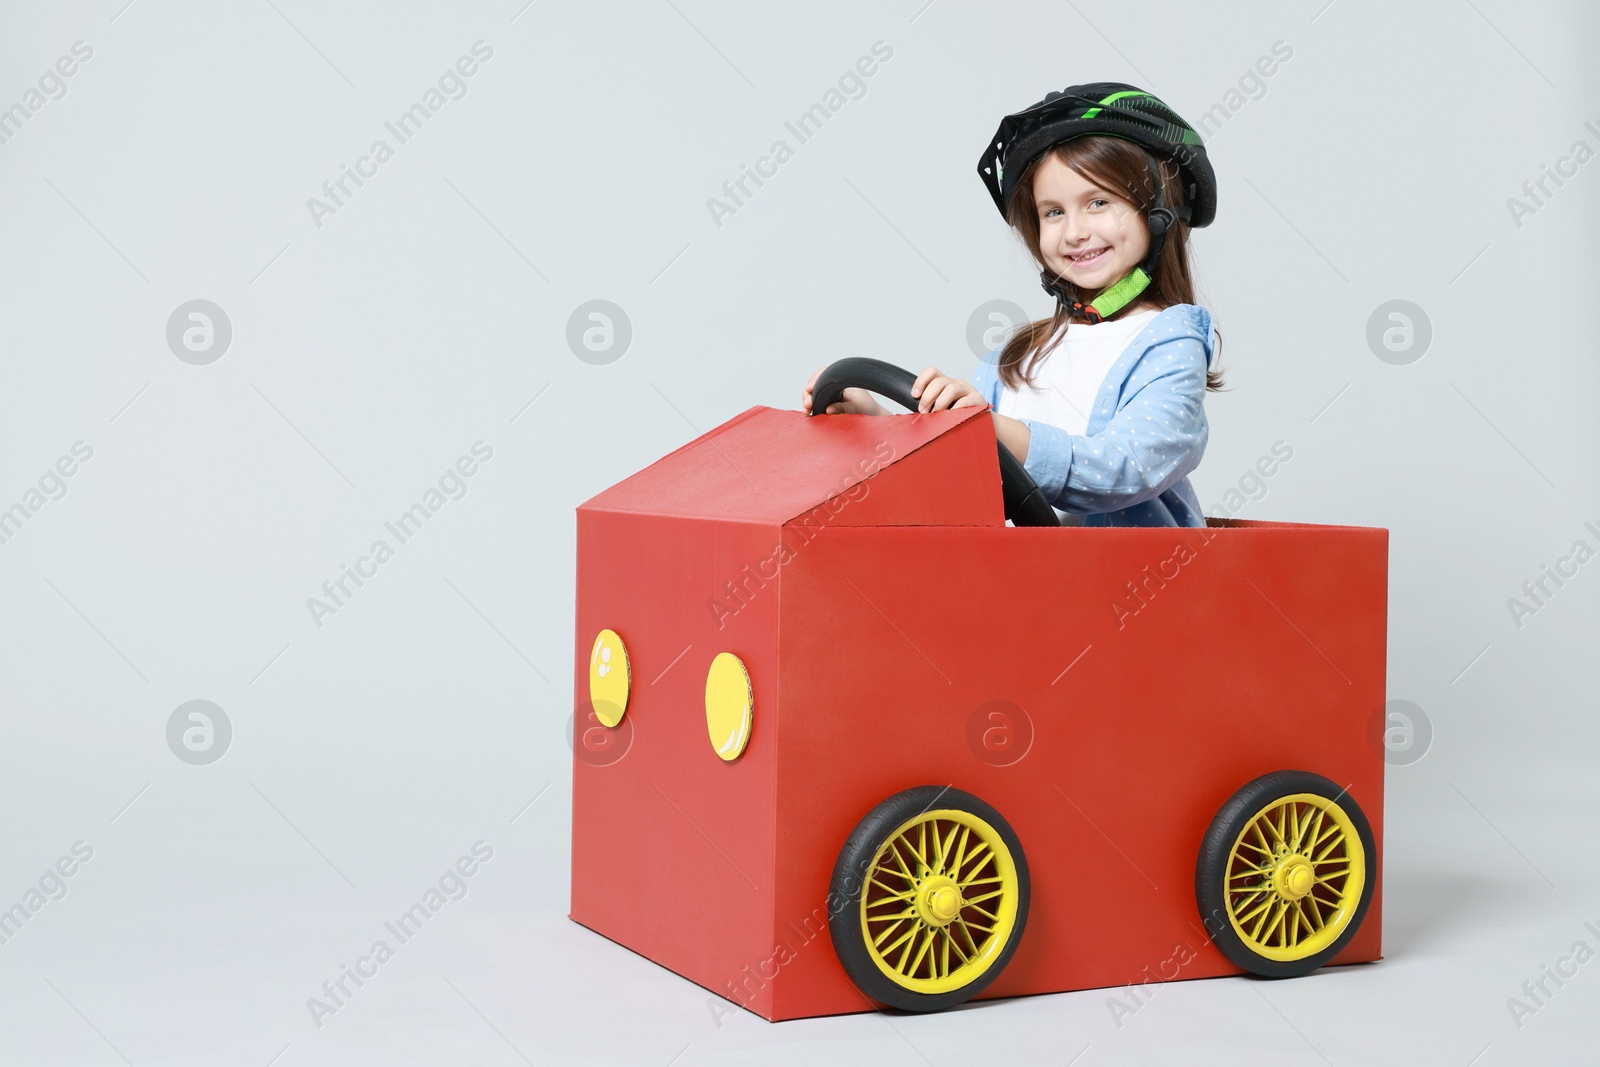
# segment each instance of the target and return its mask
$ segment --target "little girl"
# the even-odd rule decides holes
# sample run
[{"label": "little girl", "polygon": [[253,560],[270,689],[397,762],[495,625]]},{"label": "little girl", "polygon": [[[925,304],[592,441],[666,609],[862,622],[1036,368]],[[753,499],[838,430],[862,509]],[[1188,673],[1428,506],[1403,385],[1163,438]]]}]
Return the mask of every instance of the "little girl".
[{"label": "little girl", "polygon": [[[1017,231],[1042,269],[1041,283],[1058,301],[1053,317],[1028,324],[983,359],[971,385],[928,366],[911,389],[921,412],[986,404],[992,411],[998,440],[1016,456],[1067,525],[1205,526],[1205,518],[1187,475],[1198,466],[1209,435],[1202,403],[1205,390],[1221,388],[1221,374],[1210,368],[1217,346],[1208,311],[1195,304],[1187,253],[1188,228],[1209,225],[1215,213],[1215,178],[1199,136],[1183,119],[1151,94],[1116,82],[1073,86],[1003,120],[979,162],[978,171],[1003,217]],[[862,389],[850,388],[826,413],[891,414]],[[815,373],[803,392],[803,408],[809,413]]]}]

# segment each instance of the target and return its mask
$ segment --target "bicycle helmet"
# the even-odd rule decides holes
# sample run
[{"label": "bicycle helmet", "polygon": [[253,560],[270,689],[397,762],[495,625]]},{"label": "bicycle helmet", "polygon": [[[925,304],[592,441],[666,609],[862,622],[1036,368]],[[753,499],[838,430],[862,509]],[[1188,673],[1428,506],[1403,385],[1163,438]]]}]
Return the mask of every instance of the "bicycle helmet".
[{"label": "bicycle helmet", "polygon": [[[1062,280],[1049,271],[1040,272],[1042,288],[1091,322],[1098,322],[1131,303],[1149,285],[1168,229],[1180,218],[1193,227],[1204,227],[1215,218],[1216,179],[1200,136],[1184,119],[1159,99],[1129,84],[1105,82],[1071,86],[1003,119],[978,163],[978,173],[1003,218],[1009,220],[1008,207],[1018,181],[1034,162],[1058,144],[1088,135],[1115,136],[1143,147],[1155,198],[1145,217],[1151,238],[1149,252],[1140,264],[1087,305],[1074,300]],[[1155,155],[1177,164],[1187,203],[1167,207]]]}]

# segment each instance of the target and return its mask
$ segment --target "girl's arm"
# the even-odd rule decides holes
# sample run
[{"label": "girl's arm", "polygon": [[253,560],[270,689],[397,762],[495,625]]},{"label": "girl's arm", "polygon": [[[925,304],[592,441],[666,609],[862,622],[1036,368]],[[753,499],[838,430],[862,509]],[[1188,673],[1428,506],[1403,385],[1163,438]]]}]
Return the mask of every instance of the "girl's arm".
[{"label": "girl's arm", "polygon": [[[1124,384],[1125,401],[1095,435],[1076,435],[1040,420],[1011,418],[993,411],[999,400],[1000,385],[991,352],[980,365],[973,384],[947,377],[932,366],[920,373],[911,390],[922,411],[986,404],[990,408],[997,439],[1015,455],[1052,505],[1065,512],[1091,514],[1119,511],[1161,495],[1198,466],[1209,435],[1203,405],[1209,349],[1198,333],[1176,333],[1146,349]],[[866,404],[852,409],[888,414],[867,396]],[[1208,318],[1196,325],[1209,328]],[[804,397],[809,410],[810,388]]]},{"label": "girl's arm", "polygon": [[[1197,467],[1209,436],[1202,403],[1210,348],[1210,318],[1203,308],[1193,307],[1181,315],[1173,312],[1162,339],[1146,349],[1111,402],[1120,405],[1093,435],[1072,435],[1054,424],[993,414],[997,437],[1016,455],[1050,502],[1060,510],[1081,515],[1122,510],[1160,495]],[[998,347],[983,358],[974,377],[974,392],[993,408],[998,406],[1002,389],[996,367]]]},{"label": "girl's arm", "polygon": [[991,412],[999,442],[1007,448],[1025,467],[1031,441],[1031,429],[1026,422],[995,412]]},{"label": "girl's arm", "polygon": [[1203,406],[1207,351],[1198,337],[1179,336],[1149,348],[1126,385],[1131,395],[1095,435],[1073,435],[1056,426],[1029,419],[1020,420],[1030,432],[1024,467],[1053,505],[1065,512],[1091,514],[1122,510],[1161,495],[1198,466],[1209,436]]}]

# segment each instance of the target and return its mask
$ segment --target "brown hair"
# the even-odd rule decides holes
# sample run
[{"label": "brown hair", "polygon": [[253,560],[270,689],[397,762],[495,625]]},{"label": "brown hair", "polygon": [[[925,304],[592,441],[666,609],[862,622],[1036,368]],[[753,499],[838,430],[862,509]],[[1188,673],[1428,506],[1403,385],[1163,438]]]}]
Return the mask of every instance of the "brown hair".
[{"label": "brown hair", "polygon": [[[1145,151],[1137,144],[1116,137],[1090,135],[1059,144],[1036,159],[1017,183],[1009,203],[1008,219],[1042,270],[1048,271],[1040,246],[1040,225],[1033,187],[1037,170],[1046,159],[1054,158],[1110,191],[1117,192],[1134,205],[1142,218],[1155,201]],[[1168,231],[1150,283],[1135,302],[1111,316],[1112,320],[1143,306],[1161,309],[1180,303],[1195,303],[1194,290],[1187,254],[1188,223],[1178,219]],[[1044,346],[1068,321],[1067,308],[1058,301],[1052,317],[1027,323],[1003,346],[997,367],[1002,384],[1014,390],[1024,383],[1030,384],[1039,363],[1050,353]],[[1184,204],[1183,189],[1176,166],[1162,160],[1158,168],[1167,205]],[[1221,371],[1206,370],[1206,389],[1215,391],[1224,387]],[[1060,281],[1074,299],[1088,304],[1096,294],[1079,294],[1065,278]]]}]

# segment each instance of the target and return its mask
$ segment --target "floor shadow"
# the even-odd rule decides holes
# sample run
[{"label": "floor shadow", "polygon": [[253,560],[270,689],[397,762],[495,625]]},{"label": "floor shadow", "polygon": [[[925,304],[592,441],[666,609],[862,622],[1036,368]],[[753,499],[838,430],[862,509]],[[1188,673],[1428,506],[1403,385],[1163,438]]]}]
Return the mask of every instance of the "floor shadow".
[{"label": "floor shadow", "polygon": [[1383,950],[1385,957],[1424,954],[1452,942],[1459,943],[1462,932],[1499,925],[1506,915],[1526,908],[1527,888],[1515,880],[1462,871],[1389,871],[1383,882]]}]

